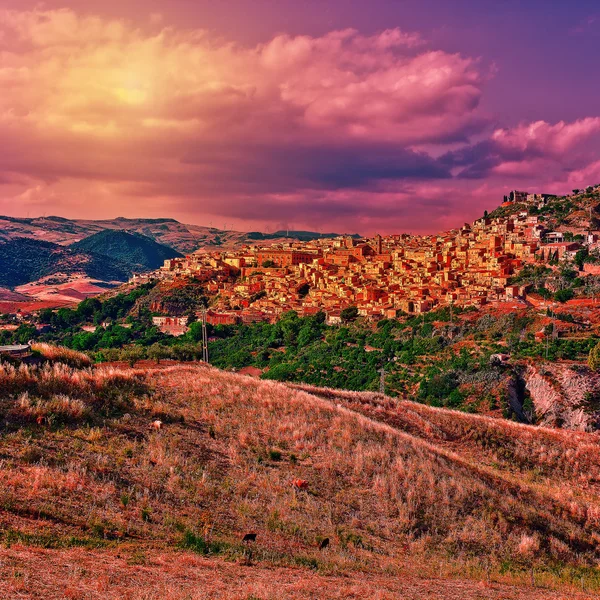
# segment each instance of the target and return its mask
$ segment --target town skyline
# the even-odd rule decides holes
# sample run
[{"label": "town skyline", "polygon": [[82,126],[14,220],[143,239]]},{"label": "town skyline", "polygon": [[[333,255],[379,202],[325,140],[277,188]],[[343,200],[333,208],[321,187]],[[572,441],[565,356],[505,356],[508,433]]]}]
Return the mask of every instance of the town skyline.
[{"label": "town skyline", "polygon": [[[158,280],[169,285],[192,279],[203,284],[211,300],[206,322],[215,325],[231,325],[264,321],[274,323],[291,310],[304,318],[323,312],[328,325],[342,324],[345,310],[353,309],[366,320],[397,319],[407,314],[420,315],[445,306],[481,308],[490,303],[508,303],[513,311],[527,304],[546,309],[554,304],[549,295],[538,297],[530,282],[519,282],[519,273],[528,269],[544,269],[549,266],[578,264],[586,275],[600,273],[596,260],[600,239],[590,205],[590,220],[571,227],[569,231],[552,231],[547,215],[558,214],[576,198],[582,208],[600,189],[598,185],[573,196],[561,198],[549,194],[512,191],[492,214],[452,230],[431,235],[400,234],[358,239],[348,236],[304,242],[290,241],[267,246],[247,245],[231,250],[198,250],[183,257],[170,258],[156,271],[133,277],[132,283],[148,283]],[[187,317],[156,316],[153,322],[165,333],[178,336],[187,333]],[[551,286],[560,302],[572,298],[572,292],[565,296],[562,280],[558,276]],[[156,302],[150,308],[160,313],[165,308]],[[584,253],[590,262],[583,264]]]},{"label": "town skyline", "polygon": [[[0,21],[1,74],[0,133],[10,151],[0,154],[0,214],[20,217],[46,214],[85,219],[173,217],[181,222],[245,231],[306,230],[389,234],[399,232],[426,234],[450,229],[493,209],[497,198],[512,189],[562,194],[600,182],[600,118],[594,101],[600,86],[591,76],[598,21],[592,2],[558,3],[548,12],[537,0],[523,7],[513,2],[480,8],[478,3],[462,0],[450,10],[437,0],[400,3],[378,0],[372,12],[359,2],[283,3],[237,0],[217,6],[204,2],[83,2],[76,0],[38,2],[4,0]],[[539,70],[540,60],[553,67]]]}]

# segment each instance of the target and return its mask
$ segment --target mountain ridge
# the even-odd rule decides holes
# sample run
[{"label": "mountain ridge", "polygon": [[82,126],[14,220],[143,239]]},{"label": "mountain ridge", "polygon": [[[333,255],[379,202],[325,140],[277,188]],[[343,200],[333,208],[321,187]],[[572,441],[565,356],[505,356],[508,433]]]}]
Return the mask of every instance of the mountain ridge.
[{"label": "mountain ridge", "polygon": [[82,252],[47,241],[16,237],[6,241],[0,241],[0,263],[3,267],[0,271],[0,286],[12,288],[54,275],[62,275],[71,276],[77,273],[83,274],[91,278],[106,281],[124,282],[128,280],[130,273],[129,267],[121,262],[111,260],[106,256],[90,252]]},{"label": "mountain ridge", "polygon": [[286,239],[305,240],[316,239],[324,235],[318,232],[298,231],[279,231],[274,233],[246,232],[219,229],[211,227],[182,223],[172,218],[133,218],[117,217],[113,219],[90,220],[86,219],[69,219],[59,216],[37,217],[12,217],[0,215],[0,241],[18,237],[29,237],[53,242],[62,245],[71,245],[104,230],[125,230],[146,236],[160,244],[168,246],[183,254],[188,254],[203,247],[229,249],[261,241],[282,241]]},{"label": "mountain ridge", "polygon": [[157,243],[153,239],[136,232],[131,232],[124,230],[103,230],[69,246],[68,248],[107,256],[111,259],[130,266],[133,271],[147,271],[159,268],[165,260],[183,256],[181,253],[166,245]]}]

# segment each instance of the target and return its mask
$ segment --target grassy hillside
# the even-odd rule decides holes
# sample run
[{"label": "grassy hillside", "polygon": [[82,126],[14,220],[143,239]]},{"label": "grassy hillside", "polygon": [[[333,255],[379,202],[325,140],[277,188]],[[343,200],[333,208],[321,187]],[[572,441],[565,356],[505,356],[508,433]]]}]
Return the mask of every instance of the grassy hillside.
[{"label": "grassy hillside", "polygon": [[[285,313],[276,323],[208,327],[210,363],[219,368],[237,370],[251,368],[265,379],[365,391],[379,390],[381,376],[379,369],[385,365],[385,390],[389,395],[491,416],[519,419],[523,422],[588,431],[597,430],[600,423],[600,376],[586,364],[590,351],[600,342],[600,306],[590,300],[574,301],[549,310],[504,303],[486,306],[479,311],[443,308],[418,317],[408,315],[372,324],[361,319],[339,325],[326,326],[323,313],[301,318],[294,312]],[[0,329],[0,344],[21,343],[34,340],[67,346],[76,350],[89,352],[94,361],[129,360],[135,351],[138,361],[144,358],[192,360],[201,353],[202,328],[199,322],[191,322],[187,333],[177,338],[161,332],[152,322],[152,313],[187,315],[210,302],[203,283],[179,281],[174,284],[152,283],[116,290],[113,297],[83,300],[76,309],[41,310],[37,320],[43,329],[24,323],[17,328]],[[536,333],[556,331],[557,337],[539,339]],[[112,323],[90,332],[90,324]],[[509,354],[507,362],[498,362],[496,355]]]},{"label": "grassy hillside", "polygon": [[142,271],[154,270],[163,265],[164,260],[182,256],[179,252],[168,246],[156,242],[152,239],[138,233],[119,230],[104,230],[71,245],[71,248],[80,251],[93,253],[107,256],[111,259],[127,265],[133,270]]},{"label": "grassy hillside", "polygon": [[28,238],[15,238],[0,243],[0,286],[13,287],[37,280],[41,278],[60,273],[74,274],[81,273],[93,278],[106,281],[127,281],[130,273],[127,266],[93,253],[66,248],[50,242],[35,240]]},{"label": "grassy hillside", "polygon": [[[525,585],[533,577],[536,585],[564,589],[600,589],[598,522],[600,518],[600,462],[595,435],[539,429],[395,400],[373,394],[292,389],[280,383],[260,381],[198,365],[147,366],[137,369],[109,366],[82,370],[58,364],[42,367],[0,367],[2,435],[0,439],[0,540],[70,552],[69,548],[84,546],[116,562],[115,553],[153,565],[155,553],[186,551],[247,566],[293,568],[309,582],[318,577],[382,578],[398,583],[400,576],[448,580],[469,578]],[[243,544],[240,538],[249,531],[258,534],[255,544]],[[295,489],[291,484],[296,478],[307,481],[307,489]],[[322,552],[317,546],[327,536],[331,546]],[[68,554],[49,554],[49,561],[59,561]],[[158,431],[150,426],[156,418],[164,423]],[[489,598],[521,597],[489,593]]]}]

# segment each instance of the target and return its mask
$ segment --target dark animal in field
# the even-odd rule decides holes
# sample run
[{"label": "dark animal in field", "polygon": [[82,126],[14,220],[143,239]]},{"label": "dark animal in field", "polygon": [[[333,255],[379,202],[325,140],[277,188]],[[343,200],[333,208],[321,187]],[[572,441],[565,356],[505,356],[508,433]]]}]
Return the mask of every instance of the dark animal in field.
[{"label": "dark animal in field", "polygon": [[330,542],[329,538],[325,538],[320,542],[319,547],[320,548],[318,549],[323,550],[328,547]]},{"label": "dark animal in field", "polygon": [[255,533],[249,533],[245,534],[242,540],[242,542],[255,542],[256,540],[257,534]]}]

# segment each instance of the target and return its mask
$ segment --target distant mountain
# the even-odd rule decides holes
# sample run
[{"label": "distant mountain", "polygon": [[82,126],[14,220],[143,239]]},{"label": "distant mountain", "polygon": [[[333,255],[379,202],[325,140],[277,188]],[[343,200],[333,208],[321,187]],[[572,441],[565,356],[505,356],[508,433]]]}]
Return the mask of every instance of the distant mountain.
[{"label": "distant mountain", "polygon": [[226,250],[233,249],[245,244],[263,241],[271,243],[291,239],[307,241],[321,237],[330,237],[338,235],[333,233],[321,234],[315,232],[293,231],[281,231],[270,233],[232,231],[181,223],[171,218],[151,219],[130,219],[121,217],[107,220],[73,220],[55,216],[27,218],[0,216],[0,241],[23,237],[46,241],[67,246],[83,240],[102,231],[111,230],[135,232],[185,254],[201,248],[216,248]]},{"label": "distant mountain", "polygon": [[[248,241],[273,240],[287,238],[302,241],[310,241],[322,238],[333,238],[342,235],[338,233],[322,233],[310,231],[290,231],[280,230],[273,233],[263,233],[254,231],[246,234]],[[353,234],[349,236],[357,239],[360,238],[360,234]]]},{"label": "distant mountain", "polygon": [[[305,231],[279,231],[271,233],[229,231],[181,223],[171,218],[151,219],[131,219],[120,217],[109,220],[74,220],[56,216],[25,218],[0,216],[0,286],[14,287],[39,280],[55,274],[61,274],[63,284],[66,277],[77,275],[106,282],[127,281],[132,273],[156,269],[167,258],[188,254],[201,248],[209,249],[232,250],[245,244],[260,243],[269,244],[292,239],[305,241],[337,235]],[[53,277],[49,285],[58,284]]]},{"label": "distant mountain", "polygon": [[166,259],[180,257],[181,253],[166,245],[158,243],[152,239],[139,233],[120,230],[103,230],[71,245],[70,249],[107,256],[111,259],[127,265],[134,271],[143,271],[154,270],[161,266]]},{"label": "distant mountain", "polygon": [[203,246],[212,244],[221,245],[235,242],[245,234],[238,232],[224,232],[206,227],[182,224],[173,219],[128,219],[121,217],[109,220],[72,220],[54,216],[31,218],[20,218],[0,216],[0,241],[20,237],[24,237],[47,241],[66,246],[82,240],[102,231],[109,230],[136,232],[149,238],[158,243],[166,245],[180,252],[189,253]]},{"label": "distant mountain", "polygon": [[0,241],[0,286],[14,287],[52,275],[65,274],[70,275],[81,274],[91,278],[106,281],[127,281],[131,272],[129,267],[105,256],[64,247],[54,243],[26,238],[15,238],[7,241]]}]

